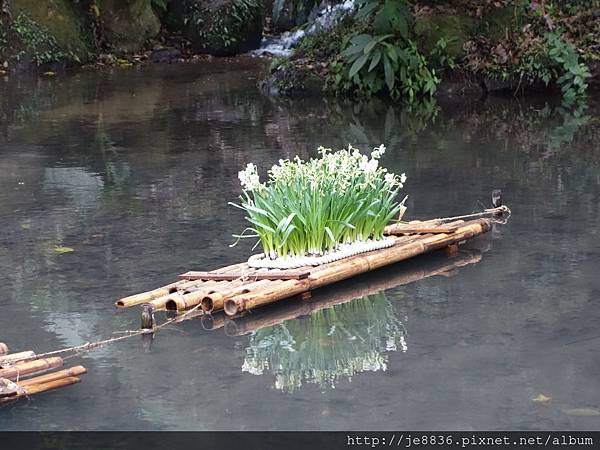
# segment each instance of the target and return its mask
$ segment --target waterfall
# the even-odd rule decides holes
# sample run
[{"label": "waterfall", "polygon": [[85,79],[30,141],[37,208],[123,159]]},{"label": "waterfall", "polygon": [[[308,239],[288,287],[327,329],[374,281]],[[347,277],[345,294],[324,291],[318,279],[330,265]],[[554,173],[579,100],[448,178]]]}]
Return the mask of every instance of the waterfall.
[{"label": "waterfall", "polygon": [[319,6],[315,13],[311,13],[314,19],[297,30],[284,32],[280,34],[263,38],[260,48],[251,53],[258,56],[268,55],[279,56],[289,56],[294,48],[302,38],[315,32],[330,29],[334,26],[348,13],[354,11],[355,5],[354,0],[345,0],[344,2],[336,4],[330,4],[325,1]]}]

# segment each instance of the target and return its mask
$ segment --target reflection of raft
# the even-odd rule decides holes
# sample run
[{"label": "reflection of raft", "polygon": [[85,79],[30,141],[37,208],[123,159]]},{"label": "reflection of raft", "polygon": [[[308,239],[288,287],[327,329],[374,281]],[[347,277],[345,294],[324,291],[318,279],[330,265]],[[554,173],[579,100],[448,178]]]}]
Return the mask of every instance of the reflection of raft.
[{"label": "reflection of raft", "polygon": [[6,344],[0,343],[0,404],[12,401],[21,397],[25,397],[74,384],[80,381],[79,375],[86,373],[86,369],[81,366],[75,366],[67,369],[46,373],[63,365],[63,359],[59,357],[44,357],[37,355],[32,351],[27,351],[16,353],[10,353]]},{"label": "reflection of raft", "polygon": [[[143,304],[151,305],[145,310],[173,310],[182,311],[201,307],[206,313],[224,309],[227,315],[235,315],[251,309],[310,291],[336,282],[435,250],[449,248],[453,250],[466,241],[490,230],[493,219],[479,218],[471,221],[438,219],[427,221],[416,221],[405,224],[397,224],[387,227],[386,234],[393,236],[396,241],[392,247],[361,254],[316,267],[307,267],[291,270],[265,269],[252,269],[244,262],[209,272],[188,272],[180,276],[180,280],[157,289],[120,299],[116,303],[116,307],[127,307]],[[507,211],[506,207],[485,210],[487,215]]]},{"label": "reflection of raft", "polygon": [[201,316],[203,327],[209,330],[224,327],[226,334],[232,336],[243,335],[296,318],[309,315],[316,311],[352,301],[358,298],[376,294],[381,291],[391,289],[435,276],[452,276],[459,268],[480,262],[482,256],[479,250],[461,250],[450,258],[440,256],[417,263],[396,271],[388,267],[354,283],[342,283],[338,286],[324,289],[308,301],[297,297],[287,302],[282,302],[273,307],[227,319],[223,312],[217,314]]}]

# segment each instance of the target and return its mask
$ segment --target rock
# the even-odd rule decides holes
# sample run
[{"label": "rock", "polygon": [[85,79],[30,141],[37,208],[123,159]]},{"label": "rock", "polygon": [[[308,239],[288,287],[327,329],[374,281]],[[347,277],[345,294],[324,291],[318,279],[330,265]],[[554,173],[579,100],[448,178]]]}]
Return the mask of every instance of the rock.
[{"label": "rock", "polygon": [[11,31],[17,42],[12,43],[15,47],[8,51],[24,51],[25,57],[18,58],[23,65],[32,64],[36,65],[55,64],[67,61],[84,62],[89,59],[92,47],[90,36],[85,33],[85,21],[71,1],[67,0],[41,1],[37,0],[11,0],[8,4],[12,18]]},{"label": "rock", "polygon": [[309,16],[315,5],[315,0],[304,0],[300,2],[293,0],[276,0],[273,2],[272,17],[272,25],[274,30],[279,31],[287,31],[304,24],[308,21]]},{"label": "rock", "polygon": [[475,27],[475,23],[474,19],[468,16],[460,16],[440,14],[433,14],[415,18],[414,31],[418,38],[421,49],[426,53],[431,52],[441,38],[446,39],[447,43],[446,51],[450,57],[459,58],[464,55],[463,45],[468,40]]},{"label": "rock", "polygon": [[150,56],[150,60],[154,63],[171,63],[176,61],[181,57],[181,53],[178,49],[171,47],[166,47],[164,48],[154,49]]},{"label": "rock", "polygon": [[167,27],[173,31],[182,31],[183,35],[190,41],[195,51],[221,56],[232,55],[259,48],[262,36],[264,13],[260,0],[182,0],[177,2],[169,2],[166,19]]},{"label": "rock", "polygon": [[324,76],[312,70],[301,64],[290,64],[279,67],[259,83],[259,87],[264,94],[270,96],[277,96],[282,95],[286,96],[303,95],[322,95],[324,87]]},{"label": "rock", "polygon": [[160,22],[157,16],[153,10],[150,1],[146,0],[103,0],[100,9],[100,18],[102,22],[104,36],[110,46],[117,51],[130,53],[139,51],[147,41],[156,37],[160,30]]}]

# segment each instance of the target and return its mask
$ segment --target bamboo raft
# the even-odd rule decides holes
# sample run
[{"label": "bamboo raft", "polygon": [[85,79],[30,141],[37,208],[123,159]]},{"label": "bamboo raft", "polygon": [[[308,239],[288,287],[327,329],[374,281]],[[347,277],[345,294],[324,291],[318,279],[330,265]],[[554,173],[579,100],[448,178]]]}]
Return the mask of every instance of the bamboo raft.
[{"label": "bamboo raft", "polygon": [[80,381],[79,376],[87,372],[83,366],[76,366],[52,372],[51,371],[60,367],[65,363],[62,357],[45,357],[30,350],[10,354],[7,344],[0,343],[0,405],[25,397],[68,386]]},{"label": "bamboo raft", "polygon": [[[291,270],[269,269],[252,269],[245,262],[228,266],[212,271],[190,271],[179,275],[179,280],[153,290],[119,299],[114,305],[120,309],[143,304],[142,328],[154,327],[153,311],[174,310],[180,312],[201,310],[205,314],[223,310],[227,316],[236,316],[259,307],[302,294],[307,295],[313,290],[426,253],[442,249],[452,253],[457,251],[459,245],[490,230],[493,218],[479,218],[471,220],[458,220],[438,219],[386,226],[385,234],[395,239],[395,244],[391,247],[360,254],[315,267],[309,266]],[[490,216],[509,210],[503,206],[484,211]]]}]

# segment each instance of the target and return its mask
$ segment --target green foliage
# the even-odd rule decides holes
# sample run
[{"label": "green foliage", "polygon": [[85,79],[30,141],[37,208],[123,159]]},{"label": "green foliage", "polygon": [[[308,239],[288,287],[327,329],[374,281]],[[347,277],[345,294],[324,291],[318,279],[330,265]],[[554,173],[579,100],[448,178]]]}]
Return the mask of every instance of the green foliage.
[{"label": "green foliage", "polygon": [[456,41],[455,37],[450,36],[449,38],[444,37],[440,37],[433,48],[430,53],[430,59],[432,66],[436,68],[438,71],[442,71],[445,69],[455,69],[457,65],[454,57],[448,52],[448,48]]},{"label": "green foliage", "polygon": [[211,11],[196,7],[192,12],[189,20],[193,21],[196,27],[199,31],[199,37],[205,40],[209,46],[214,45],[225,47],[229,47],[237,43],[239,37],[247,24],[256,18],[262,8],[262,4],[261,0],[236,0],[222,8],[215,11]]},{"label": "green foliage", "polygon": [[586,79],[591,76],[587,66],[579,61],[579,57],[572,45],[564,40],[559,32],[552,32],[547,34],[548,46],[549,48],[548,55],[553,62],[559,67],[562,74],[556,81],[560,86],[565,100],[568,104],[572,102],[586,94],[587,86]]},{"label": "green foliage", "polygon": [[355,17],[366,24],[365,28],[371,32],[356,32],[349,36],[339,56],[332,65],[333,73],[330,82],[335,92],[355,92],[369,96],[386,92],[393,98],[403,98],[411,103],[421,96],[433,96],[439,82],[434,69],[430,68],[428,62],[418,49],[416,44],[410,37],[409,30],[412,18],[404,0],[362,0]]},{"label": "green foliage", "polygon": [[60,47],[55,38],[49,31],[23,14],[19,14],[12,22],[12,29],[21,44],[21,50],[15,55],[16,59],[30,58],[38,66],[66,59],[78,61],[78,58],[71,52],[66,52]]}]

